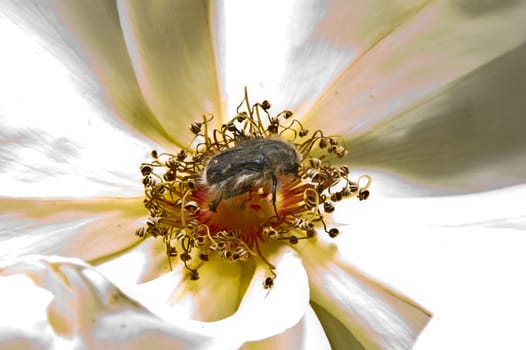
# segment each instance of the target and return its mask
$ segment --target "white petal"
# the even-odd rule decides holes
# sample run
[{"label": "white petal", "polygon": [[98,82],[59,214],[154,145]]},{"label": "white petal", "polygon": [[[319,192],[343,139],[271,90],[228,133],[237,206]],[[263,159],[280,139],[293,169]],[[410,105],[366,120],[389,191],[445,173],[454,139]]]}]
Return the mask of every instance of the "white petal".
[{"label": "white petal", "polygon": [[117,1],[120,21],[126,44],[142,93],[149,106],[164,128],[175,137],[181,146],[186,146],[193,136],[188,130],[189,125],[196,119],[200,121],[202,113],[212,113],[220,121],[222,117],[222,107],[219,96],[214,50],[212,43],[212,34],[210,30],[209,9],[205,3],[192,1],[178,2],[168,1],[144,2],[142,1]]},{"label": "white petal", "polygon": [[[189,280],[187,271],[179,258],[173,259],[172,264],[175,271],[138,286],[137,292],[131,292],[138,300],[144,300],[145,305],[151,301],[163,303],[154,309],[156,314],[163,315],[167,313],[192,318],[201,321],[216,321],[232,315],[236,311],[248,282],[247,277],[243,275],[242,265],[230,263],[216,256],[199,268],[199,279],[195,281]],[[166,269],[168,264],[165,257],[164,263]]]},{"label": "white petal", "polygon": [[343,258],[337,254],[336,247],[320,242],[306,242],[298,247],[309,275],[312,301],[324,308],[344,325],[361,345],[366,348],[397,349],[411,349],[417,337],[429,320],[430,314],[412,301],[381,284],[369,278],[341,260]]},{"label": "white petal", "polygon": [[[134,288],[139,284],[154,280],[160,276],[170,273],[170,267],[166,252],[166,245],[161,238],[155,239],[149,238],[124,251],[120,251],[112,256],[102,257],[104,258],[90,262],[96,265],[98,270],[113,283],[123,290],[127,290],[127,288]],[[173,269],[179,273],[179,278],[183,280],[184,270],[177,268]],[[172,265],[177,265],[178,260],[172,259]],[[174,284],[170,285],[173,289]],[[172,279],[171,281],[167,283],[173,283]],[[161,284],[160,288],[164,288]],[[121,272],[126,271],[126,273]]]},{"label": "white petal", "polygon": [[[365,132],[387,118],[395,117],[436,94],[449,84],[482,66],[522,45],[526,39],[524,32],[516,29],[522,24],[526,9],[526,5],[523,1],[516,2],[484,3],[476,6],[466,1],[435,1],[429,2],[411,16],[405,17],[398,27],[373,45],[347,69],[308,113],[307,117],[314,127],[322,127],[332,133],[352,135]],[[328,117],[343,123],[325,123]]]},{"label": "white petal", "polygon": [[[522,92],[526,87],[526,76],[516,73],[523,71],[526,60],[526,44],[477,70],[413,109],[404,113],[401,117],[377,126],[364,135],[348,142],[352,164],[382,169],[402,175],[414,183],[427,185],[427,192],[437,193],[478,191],[497,188],[513,184],[523,183],[526,176],[526,142],[523,136],[526,126],[523,115],[526,105]],[[408,192],[399,191],[402,195]]]},{"label": "white petal", "polygon": [[18,200],[2,198],[0,205],[0,257],[9,258],[31,254],[59,254],[71,257],[79,257],[86,260],[98,261],[123,251],[138,243],[139,239],[135,234],[135,230],[144,224],[145,211],[140,199],[115,199],[84,201],[34,200]]},{"label": "white petal", "polygon": [[521,29],[526,15],[526,3],[522,1],[494,3],[490,2],[478,3],[466,1],[434,1],[402,23],[399,28],[381,40],[347,69],[308,113],[309,128],[320,128],[329,133],[344,134],[349,141],[350,159],[354,164],[389,170],[432,185],[449,187],[459,191],[473,191],[522,182],[526,175],[526,167],[516,165],[524,163],[523,111],[526,106],[522,95],[526,82],[523,74],[526,51],[526,36]]},{"label": "white petal", "polygon": [[[306,273],[297,255],[289,247],[283,247],[274,253],[268,254],[266,258],[275,263],[277,276],[273,289],[264,289],[263,282],[268,275],[267,266],[262,264],[257,266],[255,271],[243,271],[250,279],[248,286],[238,281],[246,277],[239,273],[236,280],[232,273],[226,270],[226,277],[220,271],[215,275],[201,273],[198,281],[181,280],[181,274],[177,272],[172,273],[138,287],[126,289],[126,293],[133,296],[156,314],[168,322],[177,324],[183,318],[190,317],[195,318],[204,315],[203,309],[209,308],[208,313],[213,315],[215,309],[223,309],[222,303],[230,304],[231,299],[242,298],[241,302],[237,299],[237,310],[232,310],[233,314],[216,322],[203,322],[193,321],[202,332],[212,337],[224,337],[242,342],[260,340],[283,332],[297,324],[303,316],[308,305],[309,291]],[[202,269],[217,262],[210,261]],[[203,293],[199,290],[204,287]]]},{"label": "white petal", "polygon": [[312,308],[309,305],[304,316],[300,322],[288,330],[280,334],[257,342],[246,343],[242,348],[243,350],[270,349],[283,349],[316,350],[331,349],[331,346],[317,317]]},{"label": "white petal", "polygon": [[227,100],[227,111],[233,111],[241,99],[243,86],[248,86],[249,93],[253,102],[269,99],[276,111],[287,109],[296,109],[300,104],[306,108],[320,95],[331,81],[373,44],[397,27],[403,19],[422,6],[425,1],[390,1],[389,3],[367,0],[351,2],[311,0],[307,1],[241,1],[217,2],[214,14],[218,19],[216,41],[220,77]]},{"label": "white petal", "polygon": [[[54,257],[45,258],[36,256],[6,265],[0,271],[0,293],[3,313],[0,319],[1,325],[0,342],[14,346],[30,346],[52,348],[95,348],[142,349],[146,347],[199,348],[233,348],[235,343],[229,341],[213,339],[200,333],[198,329],[193,329],[186,324],[169,324],[152,314],[139,304],[122,293],[95,270],[77,260]],[[21,313],[25,308],[28,313]]]},{"label": "white petal", "polygon": [[28,2],[20,3],[1,2],[0,7],[0,38],[3,48],[0,58],[0,125],[0,181],[3,185],[0,194],[5,196],[30,197],[50,196],[57,197],[81,197],[108,195],[137,195],[141,193],[139,164],[148,158],[148,153],[152,148],[152,144],[127,130],[113,119],[114,111],[102,101],[102,88],[76,50],[75,42],[67,33],[63,34],[64,28],[54,12],[45,6],[41,8]]},{"label": "white petal", "polygon": [[438,198],[402,199],[391,199],[372,196],[364,205],[348,206],[347,215],[354,218],[336,240],[338,247],[346,261],[363,269],[373,276],[413,298],[433,312],[433,318],[416,345],[416,349],[441,348],[451,348],[451,339],[455,340],[454,348],[524,348],[526,343],[521,330],[524,323],[526,284],[523,277],[526,273],[526,259],[524,254],[526,219],[526,210],[522,204],[526,191],[525,185],[485,193]]}]

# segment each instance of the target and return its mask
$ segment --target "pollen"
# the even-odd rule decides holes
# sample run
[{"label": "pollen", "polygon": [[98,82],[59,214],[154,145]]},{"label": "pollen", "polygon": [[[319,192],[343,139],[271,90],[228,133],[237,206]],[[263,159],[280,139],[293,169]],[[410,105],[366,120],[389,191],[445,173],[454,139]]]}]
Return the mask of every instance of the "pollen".
[{"label": "pollen", "polygon": [[151,152],[152,161],[140,165],[145,194],[144,205],[150,215],[144,226],[135,231],[139,237],[161,239],[165,245],[169,269],[173,269],[172,260],[177,259],[184,265],[191,280],[199,279],[198,269],[215,254],[233,263],[259,259],[268,266],[269,274],[263,286],[270,289],[276,276],[274,265],[263,256],[259,246],[273,240],[295,245],[301,240],[314,238],[318,229],[323,229],[329,237],[334,238],[339,234],[338,228],[328,228],[326,219],[336,208],[339,201],[354,197],[365,201],[369,196],[370,176],[362,175],[355,181],[349,180],[350,170],[347,165],[332,165],[348,153],[339,137],[327,136],[320,130],[309,133],[288,109],[272,116],[269,101],[250,104],[246,88],[244,98],[236,110],[236,115],[226,123],[212,129],[213,116],[208,113],[188,127],[194,137],[192,146],[174,153]]}]

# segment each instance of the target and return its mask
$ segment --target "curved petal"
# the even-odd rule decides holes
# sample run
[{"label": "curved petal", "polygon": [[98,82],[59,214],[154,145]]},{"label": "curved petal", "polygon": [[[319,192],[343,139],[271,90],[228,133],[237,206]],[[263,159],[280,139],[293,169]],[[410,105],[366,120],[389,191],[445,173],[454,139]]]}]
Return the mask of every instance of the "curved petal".
[{"label": "curved petal", "polygon": [[34,200],[19,200],[2,198],[0,202],[0,257],[9,258],[31,254],[60,254],[71,257],[77,257],[95,262],[122,252],[140,241],[134,231],[144,223],[145,209],[141,208],[142,204],[140,199],[115,199],[84,201]]},{"label": "curved petal", "polygon": [[346,211],[348,217],[352,215],[354,219],[346,228],[334,242],[338,245],[342,262],[360,267],[373,276],[413,298],[433,311],[433,318],[420,337],[414,349],[447,348],[451,346],[450,340],[454,338],[457,348],[523,348],[526,344],[520,329],[523,323],[522,316],[526,311],[526,284],[523,277],[526,273],[526,258],[524,254],[526,221],[526,208],[522,205],[526,190],[523,185],[490,192],[459,196],[405,199],[392,199],[373,196],[363,205],[354,206],[350,203]]},{"label": "curved petal", "polygon": [[[321,128],[329,133],[345,134],[350,142],[350,157],[357,164],[384,168],[411,175],[415,178],[436,183],[450,182],[456,189],[466,185],[470,190],[495,186],[494,176],[498,175],[497,182],[515,183],[524,178],[525,168],[512,170],[510,165],[499,171],[502,156],[524,157],[518,150],[524,149],[520,135],[524,127],[521,115],[524,105],[521,95],[525,82],[523,74],[516,74],[524,70],[524,46],[526,35],[521,29],[526,12],[526,3],[521,1],[485,2],[480,4],[472,1],[435,1],[430,3],[413,17],[408,19],[395,31],[381,40],[341,75],[306,115],[310,128]],[[477,176],[478,183],[472,185],[472,176]],[[326,122],[329,116],[334,122]]]},{"label": "curved petal", "polygon": [[[75,89],[94,110],[114,125],[119,125],[115,118],[126,121],[137,132],[159,141],[173,141],[173,137],[165,132],[146,105],[139,89],[124,42],[115,3],[111,1],[58,1],[50,0],[29,2],[5,1],[0,6],[0,11],[6,20],[14,24],[36,43],[44,51],[46,55],[16,55],[22,60],[8,66],[12,68],[40,68],[40,75],[13,73],[25,81],[24,87],[36,92],[31,98],[39,98],[39,93],[63,97],[61,101],[67,103],[69,94],[60,90],[55,92],[49,87],[58,80],[71,79],[70,89]],[[43,65],[42,58],[49,55],[56,59],[63,72],[43,71],[49,69]],[[53,77],[47,78],[45,72]],[[36,81],[38,88],[32,86]],[[10,56],[9,49],[4,50]],[[43,90],[41,84],[47,84]],[[72,112],[69,117],[77,115]]]},{"label": "curved petal", "polygon": [[272,337],[256,342],[247,343],[243,345],[242,350],[273,349],[287,349],[310,350],[334,349],[329,342],[319,321],[312,307],[308,307],[302,320],[293,327],[282,333]]},{"label": "curved petal", "polygon": [[227,111],[233,111],[241,99],[243,86],[248,86],[250,95],[255,101],[270,100],[276,110],[295,109],[301,104],[307,108],[323,91],[329,82],[373,44],[389,33],[408,17],[413,15],[427,1],[372,1],[310,0],[306,1],[264,1],[266,2],[249,1],[218,2],[214,10],[215,15],[218,19],[216,30],[218,61],[221,82],[228,102]]},{"label": "curved petal", "polygon": [[417,337],[429,320],[431,314],[405,297],[367,277],[349,265],[345,264],[336,252],[335,246],[326,245],[320,241],[316,243],[307,242],[298,248],[301,254],[308,273],[311,287],[311,299],[337,318],[352,334],[364,348],[399,349],[411,349]]},{"label": "curved petal", "polygon": [[526,182],[526,141],[523,136],[526,131],[526,124],[523,113],[526,108],[523,92],[526,88],[526,75],[520,73],[526,68],[526,43],[462,78],[436,95],[393,120],[377,126],[365,134],[350,140],[350,160],[353,164],[377,168],[400,174],[409,180],[431,188],[432,193],[461,193],[491,189]]},{"label": "curved petal", "polygon": [[[105,348],[129,349],[160,348],[202,349],[217,348],[225,349],[237,347],[233,342],[223,339],[214,339],[201,333],[197,328],[191,328],[187,323],[169,324],[155,316],[135,301],[130,299],[95,270],[77,260],[54,257],[45,258],[37,256],[12,263],[0,269],[0,291],[3,316],[0,320],[1,324],[0,342],[4,345],[17,347],[76,348],[100,349]],[[26,314],[19,311],[29,306],[32,308]]]},{"label": "curved petal", "polygon": [[317,304],[311,301],[311,304],[329,339],[331,348],[335,350],[346,349],[361,350],[365,350],[364,346],[359,342],[349,329],[333,315],[329,312]]},{"label": "curved petal", "polygon": [[[213,322],[205,322],[191,321],[197,324],[204,334],[214,337],[227,337],[232,340],[247,341],[257,341],[283,332],[297,324],[303,316],[308,305],[309,291],[307,276],[299,258],[289,247],[284,246],[266,257],[276,263],[277,277],[273,288],[267,290],[263,286],[263,282],[268,275],[267,265],[259,264],[253,272],[243,271],[243,275],[236,277],[249,280],[248,286],[243,286],[230,271],[224,277],[221,265],[212,260],[202,267],[217,265],[206,271],[217,270],[215,275],[200,273],[201,277],[197,282],[182,278],[178,271],[163,276],[151,282],[123,290],[168,322],[177,324],[182,318],[191,317],[195,319],[207,314],[210,315],[213,311],[202,310],[202,307],[223,310],[223,319]],[[237,310],[231,310],[234,314],[226,315],[221,302],[230,305],[232,299],[237,299]],[[207,283],[218,290],[207,288]],[[205,288],[202,294],[198,288]],[[286,306],[286,312],[282,309]]]},{"label": "curved petal", "polygon": [[[306,117],[313,127],[323,127],[332,133],[351,135],[365,132],[387,118],[392,118],[410,109],[415,105],[439,92],[449,84],[498,57],[516,48],[525,42],[526,34],[518,29],[526,11],[526,4],[521,1],[507,1],[477,5],[468,1],[431,1],[411,16],[406,16],[398,27],[373,45],[356,62],[352,62],[338,79],[326,90],[324,94],[308,112]],[[318,116],[328,116],[337,122],[326,125],[326,119]]]},{"label": "curved petal", "polygon": [[[161,238],[155,239],[149,238],[125,250],[123,255],[121,251],[116,253],[102,258],[91,261],[91,263],[96,265],[98,271],[105,275],[109,280],[123,290],[127,288],[132,288],[141,283],[145,283],[153,280],[163,275],[171,272],[170,265],[166,252],[166,245]],[[179,260],[172,259],[171,263],[175,271],[179,273],[179,278],[182,280],[185,273],[184,268],[178,267]]]},{"label": "curved petal", "polygon": [[2,185],[0,195],[22,197],[59,197],[118,196],[137,195],[142,192],[138,165],[145,160],[153,147],[151,143],[126,130],[116,123],[109,123],[105,118],[111,114],[95,95],[100,89],[76,52],[69,45],[74,43],[68,41],[54,14],[47,8],[41,8],[28,2],[21,3],[1,2],[0,7],[0,39],[3,49],[0,59],[0,126],[0,181]]},{"label": "curved petal", "polygon": [[[148,305],[146,299],[152,299],[165,302],[169,306],[163,305],[167,312],[172,313],[201,321],[216,321],[232,315],[238,306],[248,282],[240,264],[232,264],[219,257],[214,257],[209,262],[202,265],[199,269],[199,279],[195,281],[187,279],[188,271],[179,259],[173,259],[174,271],[151,281],[138,286],[138,294],[134,294],[138,300],[144,300],[145,305]],[[165,258],[165,267],[167,262]]]},{"label": "curved petal", "polygon": [[217,82],[214,49],[212,45],[208,3],[189,0],[176,2],[167,0],[152,2],[122,0],[117,2],[124,38],[142,93],[149,106],[163,126],[181,145],[186,145],[193,135],[189,132],[184,132],[195,119],[200,120],[202,113],[212,113],[222,121],[222,109]]}]

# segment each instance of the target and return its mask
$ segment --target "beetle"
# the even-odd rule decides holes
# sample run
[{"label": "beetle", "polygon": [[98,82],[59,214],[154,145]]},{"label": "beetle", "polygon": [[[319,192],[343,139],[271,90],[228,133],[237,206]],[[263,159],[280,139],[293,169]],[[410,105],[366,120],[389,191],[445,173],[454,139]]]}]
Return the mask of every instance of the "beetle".
[{"label": "beetle", "polygon": [[276,195],[278,184],[278,178],[283,175],[292,175],[297,179],[300,166],[300,156],[292,144],[283,140],[259,138],[261,139],[248,139],[231,148],[222,151],[214,155],[206,165],[204,179],[214,198],[209,205],[210,210],[215,212],[221,201],[249,192],[253,187],[272,180],[272,205],[277,218],[280,219],[276,206]]}]

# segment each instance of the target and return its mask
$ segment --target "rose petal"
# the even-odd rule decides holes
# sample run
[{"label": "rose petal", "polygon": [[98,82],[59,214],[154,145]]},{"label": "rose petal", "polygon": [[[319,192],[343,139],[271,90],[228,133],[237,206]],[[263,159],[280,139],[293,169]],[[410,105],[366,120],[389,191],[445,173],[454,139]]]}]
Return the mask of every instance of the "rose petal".
[{"label": "rose petal", "polygon": [[124,129],[120,123],[109,122],[113,114],[102,102],[100,83],[96,81],[75,49],[74,41],[65,31],[56,15],[50,8],[26,2],[1,2],[0,7],[0,38],[4,50],[0,58],[0,94],[3,98],[0,102],[0,181],[2,185],[1,195],[22,197],[64,197],[125,195],[137,195],[142,192],[138,165],[147,158],[153,144]]},{"label": "rose petal", "polygon": [[[145,135],[159,143],[168,141],[170,144],[177,140],[176,136],[166,132],[146,104],[138,84],[124,40],[116,3],[103,0],[98,0],[87,2],[66,2],[54,0],[47,6],[38,3],[38,11],[34,11],[37,17],[43,12],[51,19],[43,26],[56,25],[61,33],[58,45],[65,45],[61,40],[66,37],[68,47],[73,48],[75,57],[82,57],[91,74],[96,78],[96,84],[93,88],[99,103],[103,102],[106,109],[110,111],[106,116],[112,119],[116,117],[134,128],[135,132]],[[51,45],[57,45],[56,40],[51,40]],[[31,17],[32,22],[40,19]]]},{"label": "rose petal", "polygon": [[[216,256],[199,268],[199,279],[195,281],[189,280],[188,275],[189,271],[185,269],[179,258],[173,259],[174,271],[137,287],[137,291],[129,292],[139,300],[144,300],[145,306],[150,302],[164,302],[159,308],[164,308],[167,312],[202,321],[216,321],[232,315],[238,307],[244,291],[247,286],[247,282],[240,265],[230,263]],[[164,263],[166,269],[168,264],[165,257]],[[160,309],[156,314],[164,314]],[[130,288],[136,288],[132,284]]]},{"label": "rose petal", "polygon": [[[526,208],[521,204],[526,195],[526,185],[509,187],[497,190],[456,196],[439,196],[419,198],[388,198],[379,193],[371,195],[367,201],[345,200],[338,203],[337,208],[330,218],[332,222],[340,226],[345,225],[347,233],[341,235],[338,239],[348,237],[368,237],[369,231],[362,234],[358,230],[365,229],[372,232],[376,228],[387,226],[398,232],[400,227],[408,226],[449,227],[485,227],[526,229]],[[386,234],[386,236],[396,238],[396,234]]]},{"label": "rose petal", "polygon": [[[526,37],[520,29],[526,14],[526,4],[522,2],[507,2],[474,4],[468,1],[432,2],[373,47],[348,69],[325,93],[306,116],[310,129],[323,128],[324,132],[343,134],[349,139],[350,157],[354,164],[386,169],[407,175],[423,182],[452,187],[459,191],[484,189],[522,181],[526,173],[525,167],[513,167],[525,156],[520,152],[525,149],[521,132],[523,128],[522,115],[525,105],[520,93],[526,83],[523,75],[515,73],[523,70]],[[330,116],[332,122],[321,116]]]},{"label": "rose petal", "polygon": [[[0,271],[1,295],[1,303],[8,301],[5,310],[13,310],[12,314],[3,313],[0,340],[16,346],[45,346],[45,347],[142,349],[146,347],[163,348],[169,347],[176,348],[233,348],[235,343],[225,339],[214,339],[200,333],[198,329],[193,329],[187,324],[169,324],[152,314],[135,301],[130,299],[95,270],[77,260],[54,257],[45,258],[36,256],[15,262],[3,267]],[[28,313],[17,312],[28,306],[32,306]]]},{"label": "rose petal", "polygon": [[355,218],[335,240],[344,262],[361,268],[385,283],[394,286],[401,292],[412,297],[433,312],[433,319],[420,336],[415,348],[449,348],[451,339],[455,339],[455,347],[462,348],[522,348],[526,346],[526,342],[520,330],[523,324],[522,316],[526,311],[526,284],[522,278],[525,274],[526,258],[524,254],[526,219],[526,210],[522,204],[526,191],[525,185],[485,193],[438,198],[392,199],[373,196],[362,205],[347,208],[347,215]]},{"label": "rose petal", "polygon": [[317,304],[311,301],[311,304],[315,312],[325,331],[330,343],[332,349],[343,349],[364,350],[364,347],[356,338],[347,327],[341,323],[335,316]]},{"label": "rose petal", "polygon": [[423,5],[424,1],[392,1],[387,4],[364,0],[351,2],[310,0],[311,1],[267,1],[263,2],[251,1],[219,2],[215,4],[214,14],[217,19],[216,36],[216,47],[222,88],[227,98],[227,111],[233,111],[241,100],[243,86],[247,86],[252,102],[269,99],[275,111],[307,107],[315,101],[331,81],[337,77],[348,65],[362,55],[368,48],[399,26],[402,21]]},{"label": "rose petal", "polygon": [[135,234],[135,230],[143,225],[145,213],[140,199],[115,199],[84,201],[36,200],[19,200],[2,198],[0,202],[0,256],[5,258],[21,256],[29,254],[60,254],[71,257],[78,257],[95,262],[99,262],[110,256],[120,253],[141,241]]},{"label": "rose petal", "polygon": [[525,154],[526,142],[523,136],[525,125],[522,112],[526,109],[526,103],[521,93],[526,87],[526,77],[516,72],[522,70],[526,57],[526,45],[522,45],[458,81],[452,86],[394,120],[378,126],[364,135],[349,142],[351,162],[356,165],[362,164],[402,174],[411,181],[425,185],[434,193],[462,193],[492,189],[523,182],[526,177]]},{"label": "rose petal", "polygon": [[[275,263],[277,276],[274,286],[270,289],[264,289],[263,282],[268,275],[267,265],[258,264],[255,271],[243,267],[243,271],[236,276],[233,271],[223,271],[224,266],[216,261],[210,261],[199,270],[202,277],[197,281],[182,280],[180,272],[173,272],[149,283],[125,290],[126,293],[133,296],[157,315],[170,323],[176,323],[183,317],[200,318],[206,313],[213,314],[215,309],[222,311],[224,319],[213,322],[196,322],[204,334],[214,337],[225,337],[243,342],[260,340],[281,333],[297,324],[303,316],[308,305],[309,295],[307,276],[299,258],[290,248],[285,246],[272,253],[267,253],[266,258]],[[233,306],[239,305],[230,316],[225,314],[226,308],[221,304],[232,305],[232,300],[236,301]],[[205,274],[202,270],[209,265],[207,272],[217,268],[217,275]],[[248,286],[240,280],[250,279]]]},{"label": "rose petal", "polygon": [[[394,117],[413,108],[425,99],[440,92],[447,85],[523,44],[526,38],[521,30],[515,30],[522,22],[526,9],[524,2],[502,2],[498,4],[488,3],[473,6],[469,1],[431,2],[412,15],[404,17],[397,27],[376,42],[345,71],[308,113],[306,117],[313,127],[322,127],[332,133],[352,135],[366,132],[386,119]],[[326,125],[326,119],[318,116],[330,116],[332,120],[341,121]],[[400,137],[396,133],[393,138]]]},{"label": "rose petal", "polygon": [[202,2],[188,1],[158,1],[154,3],[135,1],[117,1],[119,16],[126,44],[142,93],[149,106],[163,126],[170,134],[176,135],[181,147],[190,141],[193,135],[189,132],[184,132],[195,119],[200,120],[203,113],[211,113],[221,120],[222,108],[220,102],[214,53],[209,25],[209,7]]},{"label": "rose petal", "polygon": [[257,342],[245,343],[241,349],[245,350],[268,349],[289,349],[314,350],[331,349],[331,346],[317,317],[312,308],[313,307],[308,307],[302,320],[292,328],[280,334]]},{"label": "rose petal", "polygon": [[[94,262],[97,266],[97,270],[103,274],[113,283],[123,290],[127,288],[134,288],[138,284],[148,282],[171,272],[166,251],[166,245],[161,238],[155,239],[149,238],[126,250],[124,254],[103,259]],[[176,268],[179,260],[172,258],[172,263],[175,273],[179,273],[179,278],[182,279],[185,274],[184,269]],[[126,271],[126,273],[121,272]]]},{"label": "rose petal", "polygon": [[410,349],[421,331],[429,320],[431,314],[410,300],[381,284],[372,280],[344,262],[336,252],[335,247],[319,242],[307,242],[298,247],[309,275],[312,301],[324,308],[344,325],[364,348],[401,349]]}]

